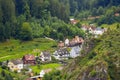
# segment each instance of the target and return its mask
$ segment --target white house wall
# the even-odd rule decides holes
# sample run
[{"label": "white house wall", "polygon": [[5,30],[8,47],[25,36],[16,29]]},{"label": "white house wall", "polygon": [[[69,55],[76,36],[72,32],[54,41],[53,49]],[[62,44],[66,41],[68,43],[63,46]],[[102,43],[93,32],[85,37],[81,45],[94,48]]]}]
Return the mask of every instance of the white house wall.
[{"label": "white house wall", "polygon": [[74,47],[73,46],[70,52],[70,57],[74,58],[80,55],[81,47],[77,46]]}]

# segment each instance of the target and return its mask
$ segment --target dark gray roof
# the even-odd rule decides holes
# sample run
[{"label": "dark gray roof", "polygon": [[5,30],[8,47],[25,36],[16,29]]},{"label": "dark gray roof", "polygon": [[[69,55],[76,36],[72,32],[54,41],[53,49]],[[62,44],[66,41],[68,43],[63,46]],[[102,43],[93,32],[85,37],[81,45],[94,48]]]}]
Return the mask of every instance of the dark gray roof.
[{"label": "dark gray roof", "polygon": [[102,31],[103,29],[101,27],[97,27],[96,30],[98,30]]},{"label": "dark gray roof", "polygon": [[19,59],[17,60],[13,60],[9,61],[16,65],[19,64],[23,64],[23,61]]},{"label": "dark gray roof", "polygon": [[65,48],[61,49],[58,49],[57,52],[60,56],[61,55],[69,54],[68,50]]},{"label": "dark gray roof", "polygon": [[44,50],[43,55],[46,57],[50,57],[51,55],[49,52],[45,51]]}]

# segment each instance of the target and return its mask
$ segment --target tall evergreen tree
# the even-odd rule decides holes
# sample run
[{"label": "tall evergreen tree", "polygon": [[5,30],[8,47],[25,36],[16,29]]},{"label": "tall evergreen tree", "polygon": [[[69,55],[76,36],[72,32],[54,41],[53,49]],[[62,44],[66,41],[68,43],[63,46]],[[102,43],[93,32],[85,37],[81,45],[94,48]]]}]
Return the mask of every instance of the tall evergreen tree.
[{"label": "tall evergreen tree", "polygon": [[1,4],[1,0],[0,1],[0,23],[2,23],[2,18],[3,16]]},{"label": "tall evergreen tree", "polygon": [[0,23],[0,41],[4,41],[5,39],[4,35],[5,37],[5,31],[4,27],[2,23]]},{"label": "tall evergreen tree", "polygon": [[14,22],[15,20],[15,15],[16,17],[15,12],[15,5],[13,1],[14,0],[2,0],[1,2],[2,6],[3,18],[3,20],[2,20],[5,25],[5,22],[10,21],[10,22]]}]

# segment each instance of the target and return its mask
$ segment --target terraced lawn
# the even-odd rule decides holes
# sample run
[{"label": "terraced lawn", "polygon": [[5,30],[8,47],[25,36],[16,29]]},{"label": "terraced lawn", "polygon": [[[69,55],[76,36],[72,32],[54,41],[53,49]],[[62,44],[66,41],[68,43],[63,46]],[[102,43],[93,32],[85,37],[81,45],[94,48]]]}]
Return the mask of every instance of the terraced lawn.
[{"label": "terraced lawn", "polygon": [[62,64],[54,63],[48,63],[50,64],[46,64],[42,65],[44,64],[33,66],[31,66],[31,68],[35,74],[36,72],[38,75],[40,71],[43,70],[47,70],[45,69],[49,70],[56,69],[62,66],[60,65]]},{"label": "terraced lawn", "polygon": [[34,54],[35,56],[40,54],[40,52],[34,52],[36,49],[42,51],[46,50],[52,52],[55,50],[55,47],[52,46],[56,46],[56,42],[54,41],[42,38],[37,38],[39,39],[35,39],[31,41],[22,42],[18,40],[12,39],[6,42],[2,43],[0,43],[0,61],[8,60],[12,59],[21,58],[23,55],[28,54]]}]

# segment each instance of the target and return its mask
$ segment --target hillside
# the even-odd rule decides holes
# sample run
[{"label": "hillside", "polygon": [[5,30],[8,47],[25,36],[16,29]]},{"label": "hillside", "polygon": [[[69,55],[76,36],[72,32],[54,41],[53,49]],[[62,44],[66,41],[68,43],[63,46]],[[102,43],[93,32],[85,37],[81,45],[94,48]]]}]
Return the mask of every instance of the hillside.
[{"label": "hillside", "polygon": [[83,56],[79,57],[78,57],[75,59],[67,66],[66,67],[63,71],[58,73],[59,72],[54,73],[54,75],[50,74],[49,75],[50,78],[47,78],[48,75],[45,76],[45,80],[51,80],[49,79],[60,80],[120,80],[120,49],[120,36],[119,36],[120,34],[119,29],[120,31],[120,26],[118,25],[114,26],[112,26],[113,28],[108,30],[108,32],[107,32],[102,36],[98,39],[91,39],[89,42],[89,43],[94,42],[94,46],[86,55],[85,53],[86,49],[85,51],[83,50],[82,52]]},{"label": "hillside", "polygon": [[66,68],[65,69],[65,74],[63,74],[68,76],[64,77],[67,79],[65,80],[91,80],[95,79],[96,80],[96,79],[105,80],[119,80],[120,78],[119,74],[120,66],[120,46],[119,48],[120,42],[120,36],[117,35],[120,35],[120,31],[119,33],[120,27],[114,30],[110,30],[106,33],[100,38],[100,41],[97,45],[96,43],[96,47],[84,57],[82,58],[79,57],[75,60]]},{"label": "hillside", "polygon": [[[11,72],[8,67],[8,62],[9,60],[22,58],[25,54],[33,54],[37,57],[33,60],[27,61],[35,64],[35,61],[37,61],[37,65],[33,66],[30,66],[34,75],[39,75],[40,70],[45,69],[50,69],[48,68],[55,69],[44,76],[43,80],[120,80],[120,23],[120,0],[0,0],[0,66],[1,64],[0,71],[0,80],[13,80],[13,78],[17,80],[25,80],[33,75],[25,74],[28,70],[24,70],[20,74],[16,72]],[[71,40],[74,36],[78,36],[83,38],[85,42],[83,46],[82,45],[83,50],[81,52],[81,56],[74,58],[68,57],[68,60],[62,61],[60,59],[60,62],[52,57],[52,61],[48,62],[42,63],[39,55],[41,51],[47,51],[52,53],[58,48],[56,43],[63,41],[67,38]],[[104,32],[103,28],[105,28],[108,30],[103,35],[97,38],[93,38],[94,34],[88,33],[90,30],[94,30],[95,27],[102,30]],[[62,71],[56,70],[56,67],[61,67],[61,62],[65,67]],[[86,31],[81,30],[85,26]]]}]

